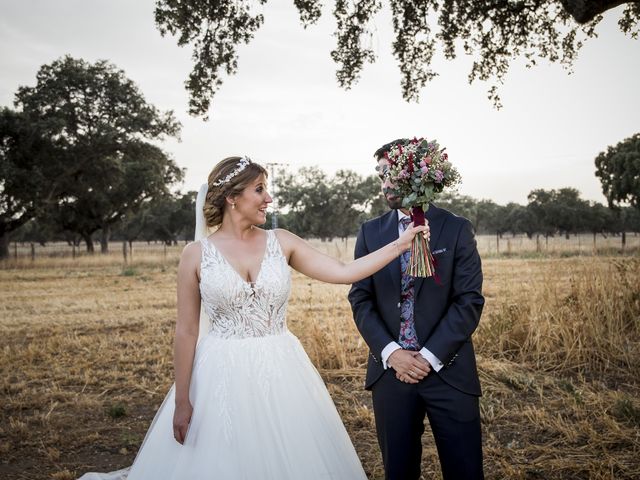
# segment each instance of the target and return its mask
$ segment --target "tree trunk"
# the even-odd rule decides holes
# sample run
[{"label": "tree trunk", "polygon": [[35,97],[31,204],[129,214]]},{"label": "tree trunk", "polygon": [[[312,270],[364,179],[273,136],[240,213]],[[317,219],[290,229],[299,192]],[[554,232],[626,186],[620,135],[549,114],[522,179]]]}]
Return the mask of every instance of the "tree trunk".
[{"label": "tree trunk", "polygon": [[7,259],[9,256],[9,237],[8,233],[3,233],[0,237],[0,259]]},{"label": "tree trunk", "polygon": [[82,233],[81,236],[85,242],[87,247],[87,252],[93,254],[95,250],[91,234],[88,234]]},{"label": "tree trunk", "polygon": [[623,231],[622,234],[622,251],[624,251],[626,246],[626,231]]},{"label": "tree trunk", "polygon": [[101,231],[101,237],[100,241],[101,247],[101,253],[103,254],[107,254],[108,252],[110,233],[110,226],[108,225],[103,225]]}]

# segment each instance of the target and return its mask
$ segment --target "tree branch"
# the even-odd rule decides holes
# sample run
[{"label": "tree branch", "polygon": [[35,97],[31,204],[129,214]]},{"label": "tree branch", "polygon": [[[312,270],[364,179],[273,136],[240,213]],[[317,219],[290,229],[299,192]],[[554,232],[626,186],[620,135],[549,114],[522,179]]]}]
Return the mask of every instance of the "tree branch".
[{"label": "tree branch", "polygon": [[560,0],[564,8],[575,20],[578,24],[585,24],[589,22],[599,15],[610,9],[614,8],[624,3],[629,3],[628,1],[620,0],[590,0]]}]

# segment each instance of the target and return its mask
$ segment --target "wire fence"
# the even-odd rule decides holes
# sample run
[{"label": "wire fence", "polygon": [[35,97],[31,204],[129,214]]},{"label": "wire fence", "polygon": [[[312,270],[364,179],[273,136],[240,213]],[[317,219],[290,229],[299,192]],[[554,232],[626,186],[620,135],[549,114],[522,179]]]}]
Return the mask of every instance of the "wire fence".
[{"label": "wire fence", "polygon": [[[9,249],[9,256],[3,263],[8,266],[17,265],[27,265],[30,261],[41,266],[45,263],[60,264],[95,265],[120,263],[125,264],[171,264],[177,262],[186,242],[169,245],[163,242],[122,242],[112,241],[109,245],[109,251],[103,254],[100,250],[100,244],[96,244],[96,251],[92,253],[87,251],[83,243],[79,246],[60,242],[50,242],[45,244],[12,242]],[[601,254],[610,254],[615,252],[640,250],[640,234],[626,234],[626,240],[624,246],[621,235],[604,237],[600,235],[595,236],[588,234],[550,237],[536,236],[529,238],[525,236],[476,235],[479,253],[484,256],[534,254],[561,254],[565,253],[594,255]],[[343,260],[352,259],[355,238],[351,237],[345,240],[322,241],[311,238],[310,243],[319,250]]]}]

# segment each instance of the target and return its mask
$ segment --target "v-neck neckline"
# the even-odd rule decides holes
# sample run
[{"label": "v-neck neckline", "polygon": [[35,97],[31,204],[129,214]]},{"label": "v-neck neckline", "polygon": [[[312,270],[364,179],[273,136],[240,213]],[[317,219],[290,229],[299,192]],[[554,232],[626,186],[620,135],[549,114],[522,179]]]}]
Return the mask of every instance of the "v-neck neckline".
[{"label": "v-neck neckline", "polygon": [[251,287],[255,286],[260,278],[263,269],[263,265],[266,259],[269,245],[269,233],[270,232],[266,231],[266,239],[264,251],[262,258],[259,265],[259,269],[254,281],[252,282],[246,280],[227,259],[220,249],[217,247],[210,237],[206,237],[207,242],[219,255],[223,261],[236,275],[243,283]]}]

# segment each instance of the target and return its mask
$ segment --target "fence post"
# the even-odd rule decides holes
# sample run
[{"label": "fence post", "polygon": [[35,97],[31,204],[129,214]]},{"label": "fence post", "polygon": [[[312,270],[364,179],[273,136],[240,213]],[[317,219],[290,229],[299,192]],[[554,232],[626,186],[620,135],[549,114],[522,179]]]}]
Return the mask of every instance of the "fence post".
[{"label": "fence post", "polygon": [[18,259],[18,253],[17,242],[18,241],[14,242],[14,258],[16,262]]},{"label": "fence post", "polygon": [[127,244],[126,240],[123,240],[122,248],[124,263],[126,266],[127,262]]},{"label": "fence post", "polygon": [[30,245],[31,249],[31,261],[33,262],[35,259],[35,247],[33,242],[32,241]]},{"label": "fence post", "polygon": [[167,246],[166,241],[163,245],[163,263],[166,264],[167,256]]},{"label": "fence post", "polygon": [[75,240],[73,240],[72,243],[72,258],[75,259],[76,257],[76,247]]},{"label": "fence post", "polygon": [[500,240],[499,235],[500,234],[496,233],[496,253],[499,254],[500,250],[500,244],[499,246]]}]

